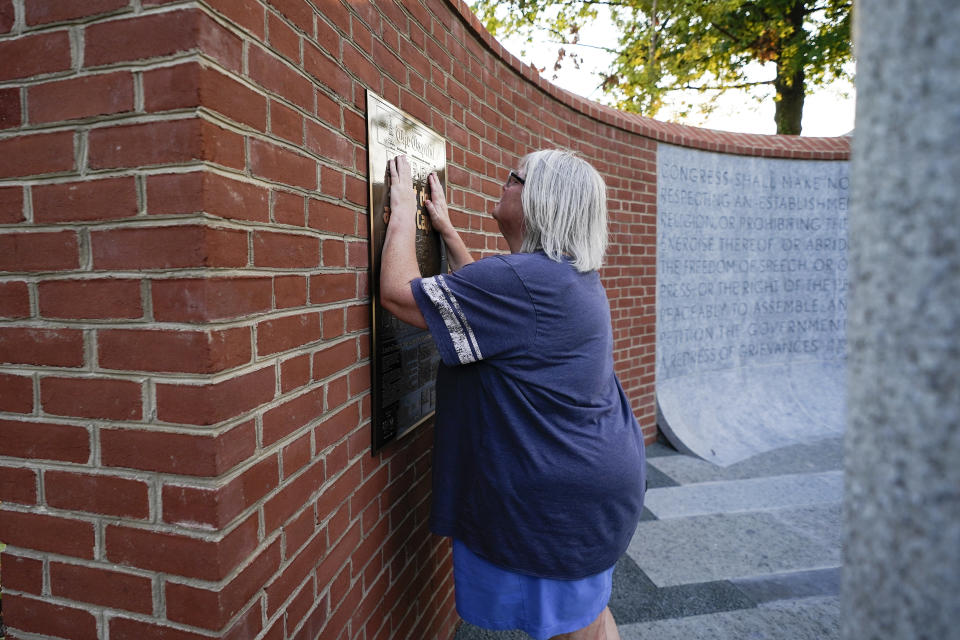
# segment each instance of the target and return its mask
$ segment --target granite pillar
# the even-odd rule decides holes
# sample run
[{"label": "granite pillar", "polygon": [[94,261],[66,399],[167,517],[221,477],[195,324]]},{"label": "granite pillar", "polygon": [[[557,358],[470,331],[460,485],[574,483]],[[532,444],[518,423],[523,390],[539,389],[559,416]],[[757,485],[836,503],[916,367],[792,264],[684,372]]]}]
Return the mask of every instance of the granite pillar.
[{"label": "granite pillar", "polygon": [[851,172],[851,205],[849,228],[852,281],[848,320],[848,423],[846,439],[845,558],[843,585],[843,637],[850,640],[960,639],[960,462],[960,121],[960,13],[954,0],[862,0],[856,6],[857,109]]}]

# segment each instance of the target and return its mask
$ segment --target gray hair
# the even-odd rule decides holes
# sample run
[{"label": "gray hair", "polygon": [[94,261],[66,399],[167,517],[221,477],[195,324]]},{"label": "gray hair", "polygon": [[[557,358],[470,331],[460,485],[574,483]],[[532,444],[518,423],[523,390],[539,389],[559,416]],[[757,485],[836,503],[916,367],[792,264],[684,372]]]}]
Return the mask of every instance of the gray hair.
[{"label": "gray hair", "polygon": [[543,150],[528,154],[521,161],[521,170],[525,172],[525,181],[522,193],[524,224],[524,236],[521,252],[543,250],[550,258],[559,262],[566,256],[571,257],[573,266],[581,273],[598,269],[602,264],[608,241],[607,222],[606,187],[602,177],[590,164],[570,151],[558,150]]}]

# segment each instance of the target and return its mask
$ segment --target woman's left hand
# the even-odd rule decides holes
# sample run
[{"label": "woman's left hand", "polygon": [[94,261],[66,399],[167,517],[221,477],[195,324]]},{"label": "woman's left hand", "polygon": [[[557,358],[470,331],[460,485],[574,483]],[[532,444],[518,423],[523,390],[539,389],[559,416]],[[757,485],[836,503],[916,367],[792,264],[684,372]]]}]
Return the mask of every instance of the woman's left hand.
[{"label": "woman's left hand", "polygon": [[398,220],[405,223],[414,221],[416,210],[416,195],[413,188],[410,165],[406,157],[401,155],[388,160],[388,169],[390,177],[390,210],[391,221]]}]

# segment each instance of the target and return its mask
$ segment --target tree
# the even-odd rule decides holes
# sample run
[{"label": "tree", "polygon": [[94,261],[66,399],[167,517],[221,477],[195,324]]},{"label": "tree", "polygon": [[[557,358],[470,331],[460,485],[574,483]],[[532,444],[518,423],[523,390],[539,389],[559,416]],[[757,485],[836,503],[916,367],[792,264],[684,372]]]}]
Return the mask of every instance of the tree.
[{"label": "tree", "polygon": [[[620,37],[617,46],[600,46],[616,55],[613,68],[603,77],[602,86],[618,108],[654,117],[669,93],[693,89],[701,93],[734,90],[752,90],[766,86],[772,88],[776,102],[775,117],[778,134],[799,134],[805,96],[812,87],[823,85],[837,78],[850,79],[844,65],[852,60],[851,35],[852,0],[475,0],[473,9],[494,35],[522,34],[530,40],[538,30],[552,33],[559,45],[557,66],[576,56],[566,51],[570,45],[579,45],[579,31],[586,22],[596,18],[599,5],[607,5]],[[757,63],[773,77],[760,80],[755,79]]]}]

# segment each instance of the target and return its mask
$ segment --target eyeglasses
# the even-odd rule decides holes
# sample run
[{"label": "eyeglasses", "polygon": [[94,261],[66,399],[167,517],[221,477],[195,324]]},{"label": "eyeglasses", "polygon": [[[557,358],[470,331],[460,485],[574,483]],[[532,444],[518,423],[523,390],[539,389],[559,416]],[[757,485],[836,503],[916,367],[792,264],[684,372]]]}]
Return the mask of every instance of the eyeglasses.
[{"label": "eyeglasses", "polygon": [[512,179],[521,185],[525,185],[525,178],[522,177],[517,173],[513,170],[511,170],[508,175],[508,177],[503,186],[509,186]]}]

